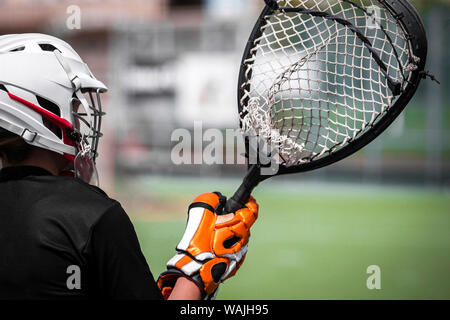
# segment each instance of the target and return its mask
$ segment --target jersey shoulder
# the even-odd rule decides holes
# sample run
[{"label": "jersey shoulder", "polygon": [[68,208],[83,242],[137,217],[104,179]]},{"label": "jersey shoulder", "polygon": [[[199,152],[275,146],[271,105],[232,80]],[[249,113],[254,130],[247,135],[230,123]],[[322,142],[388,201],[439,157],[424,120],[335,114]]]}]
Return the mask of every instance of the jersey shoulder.
[{"label": "jersey shoulder", "polygon": [[108,210],[114,207],[120,207],[120,203],[107,195],[102,189],[88,184],[76,178],[48,176],[41,176],[39,177],[31,177],[23,181],[24,185],[28,192],[34,193],[34,200],[33,211],[46,216],[53,216],[61,221],[68,220],[73,222],[78,221],[82,224],[93,226]]}]

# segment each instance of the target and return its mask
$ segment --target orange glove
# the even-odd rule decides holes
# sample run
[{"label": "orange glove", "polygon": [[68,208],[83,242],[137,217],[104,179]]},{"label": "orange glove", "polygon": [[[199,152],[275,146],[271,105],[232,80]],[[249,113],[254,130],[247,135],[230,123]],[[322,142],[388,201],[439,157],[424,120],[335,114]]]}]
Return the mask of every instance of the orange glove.
[{"label": "orange glove", "polygon": [[195,281],[201,290],[205,299],[210,299],[214,298],[220,283],[234,275],[241,265],[245,258],[251,227],[258,217],[258,205],[252,196],[245,207],[233,213],[222,216],[215,213],[221,211],[226,202],[226,198],[219,193],[204,193],[195,198],[188,211],[188,219],[185,233],[176,248],[177,253],[167,264],[167,270],[161,274],[158,280],[158,284],[165,298],[169,296],[178,277],[183,276],[188,277]]}]

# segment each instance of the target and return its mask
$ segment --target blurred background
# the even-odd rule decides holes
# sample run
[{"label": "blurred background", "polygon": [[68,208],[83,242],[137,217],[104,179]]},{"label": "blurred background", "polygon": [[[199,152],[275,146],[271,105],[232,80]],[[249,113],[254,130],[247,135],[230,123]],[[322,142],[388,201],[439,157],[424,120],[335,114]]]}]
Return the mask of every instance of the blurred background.
[{"label": "blurred background", "polygon": [[[331,166],[309,173],[271,179],[256,190],[255,195],[260,204],[260,218],[253,231],[246,263],[237,275],[221,288],[218,299],[450,299],[450,108],[449,65],[450,0],[417,0],[412,2],[420,12],[427,30],[429,45],[427,68],[442,84],[424,80],[417,93],[404,112],[385,133],[358,153]],[[163,270],[184,230],[187,206],[197,193],[219,190],[230,196],[245,174],[245,164],[175,165],[171,160],[171,149],[178,141],[170,138],[175,129],[184,128],[193,133],[195,121],[202,121],[203,132],[209,128],[225,129],[238,127],[236,89],[241,55],[254,22],[263,5],[263,0],[0,0],[0,34],[33,32],[48,33],[68,41],[88,64],[95,75],[107,84],[110,90],[104,101],[106,114],[98,164],[102,188],[112,197],[120,201],[134,223],[144,253],[155,277]],[[366,285],[370,264],[381,268],[381,290],[369,290]],[[202,152],[202,148],[193,148],[193,152]],[[234,141],[224,141],[232,146]]]}]

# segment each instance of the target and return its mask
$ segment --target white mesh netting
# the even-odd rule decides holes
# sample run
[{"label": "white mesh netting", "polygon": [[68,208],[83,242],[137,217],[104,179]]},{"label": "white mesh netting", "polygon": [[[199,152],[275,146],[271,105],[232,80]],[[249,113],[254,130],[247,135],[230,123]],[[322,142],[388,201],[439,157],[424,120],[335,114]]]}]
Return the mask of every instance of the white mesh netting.
[{"label": "white mesh netting", "polygon": [[360,31],[370,42],[386,68],[385,74],[361,39],[348,27],[333,19],[294,12],[275,11],[273,15],[267,16],[261,27],[261,36],[254,40],[254,46],[250,52],[250,57],[244,61],[246,77],[241,85],[241,121],[244,134],[255,134],[277,147],[281,162],[288,166],[309,162],[337,150],[356,138],[376,122],[394,103],[397,98],[388,85],[386,74],[404,88],[414,66],[411,62],[409,44],[401,28],[390,14],[375,1],[352,1],[332,0],[312,1],[288,0],[279,2],[280,6],[295,7],[324,12],[348,21]]}]

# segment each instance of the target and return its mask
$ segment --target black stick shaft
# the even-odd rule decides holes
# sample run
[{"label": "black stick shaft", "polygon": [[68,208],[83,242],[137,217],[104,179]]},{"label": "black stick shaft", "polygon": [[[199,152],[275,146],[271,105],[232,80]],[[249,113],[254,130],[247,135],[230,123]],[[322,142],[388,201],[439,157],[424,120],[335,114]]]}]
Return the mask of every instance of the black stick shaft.
[{"label": "black stick shaft", "polygon": [[227,202],[223,211],[223,214],[234,212],[244,207],[250,196],[254,188],[258,185],[261,180],[260,169],[259,165],[254,164],[250,166],[250,167],[240,186],[234,194]]}]

